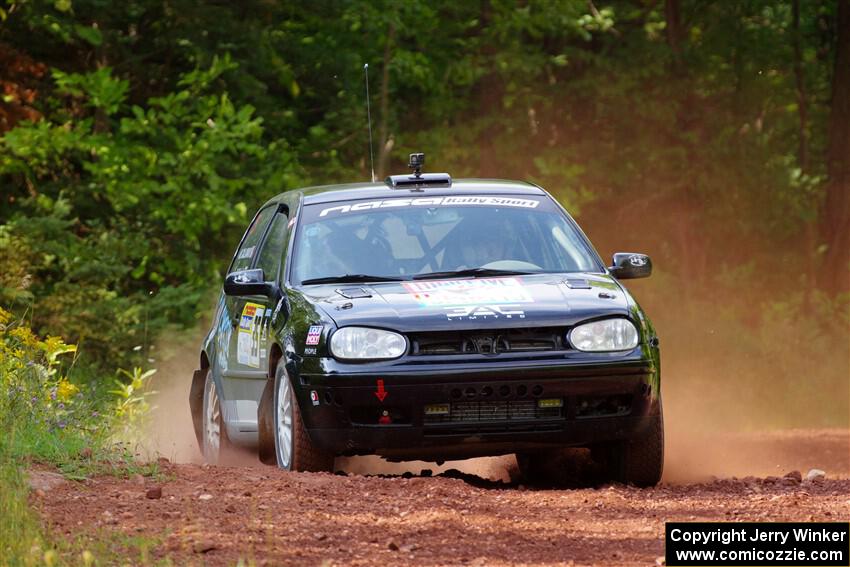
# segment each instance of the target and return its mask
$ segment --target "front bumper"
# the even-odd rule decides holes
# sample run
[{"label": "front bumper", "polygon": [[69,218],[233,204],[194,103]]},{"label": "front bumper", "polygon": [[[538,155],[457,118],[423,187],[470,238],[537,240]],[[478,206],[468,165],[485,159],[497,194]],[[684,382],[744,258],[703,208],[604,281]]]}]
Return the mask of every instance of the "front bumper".
[{"label": "front bumper", "polygon": [[[659,390],[658,373],[650,361],[638,360],[596,363],[553,361],[476,366],[355,369],[347,372],[301,372],[294,382],[306,429],[314,443],[337,455],[377,454],[393,459],[445,460],[523,452],[628,439],[641,431],[654,411]],[[449,409],[449,414],[432,415],[435,406]],[[561,400],[561,407],[552,407],[552,400]]]}]

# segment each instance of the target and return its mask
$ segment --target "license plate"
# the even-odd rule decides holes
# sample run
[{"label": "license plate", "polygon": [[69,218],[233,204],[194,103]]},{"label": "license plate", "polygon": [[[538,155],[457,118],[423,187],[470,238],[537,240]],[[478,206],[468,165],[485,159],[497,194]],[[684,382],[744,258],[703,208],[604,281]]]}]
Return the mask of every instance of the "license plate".
[{"label": "license plate", "polygon": [[433,404],[425,406],[425,415],[448,415],[450,412],[450,404]]}]

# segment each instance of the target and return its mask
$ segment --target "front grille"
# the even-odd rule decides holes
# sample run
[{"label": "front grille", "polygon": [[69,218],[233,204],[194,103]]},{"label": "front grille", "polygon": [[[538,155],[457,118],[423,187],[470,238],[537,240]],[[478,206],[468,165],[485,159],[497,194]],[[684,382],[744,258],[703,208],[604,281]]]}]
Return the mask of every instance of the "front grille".
[{"label": "front grille", "polygon": [[516,400],[514,401],[484,401],[458,402],[449,404],[450,410],[448,414],[434,415],[424,415],[424,424],[449,423],[459,423],[501,421],[524,421],[554,419],[562,417],[562,407],[539,408],[537,400]]},{"label": "front grille", "polygon": [[532,329],[510,329],[479,331],[445,331],[416,333],[409,336],[412,347],[411,355],[490,354],[563,350],[567,348],[564,338],[566,329],[562,327],[552,328],[545,327]]}]

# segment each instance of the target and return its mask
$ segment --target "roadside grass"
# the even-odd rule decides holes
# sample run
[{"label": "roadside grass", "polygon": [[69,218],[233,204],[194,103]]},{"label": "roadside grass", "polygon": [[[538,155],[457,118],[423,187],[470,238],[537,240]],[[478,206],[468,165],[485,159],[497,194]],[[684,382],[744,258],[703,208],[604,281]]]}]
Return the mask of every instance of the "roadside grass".
[{"label": "roadside grass", "polygon": [[50,435],[45,435],[37,431],[19,432],[11,451],[13,457],[25,466],[40,465],[55,469],[69,480],[84,480],[91,476],[113,476],[125,478],[136,475],[160,479],[161,473],[158,462],[140,462],[125,443],[93,443],[74,435],[65,435],[60,432]]},{"label": "roadside grass", "polygon": [[116,531],[104,530],[69,541],[43,526],[37,514],[29,505],[30,488],[26,478],[26,470],[33,466],[43,466],[60,471],[67,478],[75,482],[94,475],[111,475],[126,477],[138,474],[158,478],[162,476],[157,463],[140,463],[134,460],[133,455],[117,446],[97,448],[90,457],[80,456],[87,454],[83,449],[88,448],[82,440],[71,435],[40,436],[30,431],[12,430],[0,442],[0,566],[88,566],[121,564],[156,565],[173,565],[169,559],[153,560],[151,553],[162,541],[163,537],[129,536]]},{"label": "roadside grass", "polygon": [[99,530],[85,536],[79,536],[73,541],[63,544],[58,555],[69,565],[103,566],[114,565],[136,565],[169,567],[176,564],[168,557],[154,559],[153,551],[164,541],[165,536],[130,535],[110,530]]},{"label": "roadside grass", "polygon": [[119,450],[120,446],[99,447],[88,457],[86,440],[70,434],[46,435],[30,430],[15,429],[9,430],[0,441],[0,566],[88,566],[121,564],[158,565],[172,565],[168,559],[153,561],[151,551],[162,542],[160,537],[140,536],[128,536],[119,532],[102,530],[95,535],[80,536],[70,542],[41,524],[38,514],[29,506],[30,489],[26,477],[26,470],[33,466],[43,466],[60,471],[65,477],[75,481],[94,475],[112,475],[126,477],[137,474],[159,478],[161,474],[157,463],[137,463],[129,452]]},{"label": "roadside grass", "polygon": [[27,469],[37,467],[53,468],[74,482],[96,474],[126,477],[137,474],[159,477],[158,463],[138,463],[132,450],[134,435],[148,411],[146,384],[153,371],[120,371],[115,380],[107,384],[97,375],[75,366],[76,358],[68,360],[77,350],[57,337],[40,338],[22,321],[14,320],[10,313],[0,308],[0,432],[0,533],[0,566],[58,565],[169,564],[152,562],[150,552],[159,542],[156,538],[109,533],[98,537],[69,541],[42,525],[37,513],[29,506],[30,489],[26,476]]},{"label": "roadside grass", "polygon": [[0,556],[2,565],[40,565],[46,562],[43,554],[35,558],[32,549],[43,549],[45,540],[37,517],[28,504],[28,488],[20,466],[10,456],[7,443],[0,441]]}]

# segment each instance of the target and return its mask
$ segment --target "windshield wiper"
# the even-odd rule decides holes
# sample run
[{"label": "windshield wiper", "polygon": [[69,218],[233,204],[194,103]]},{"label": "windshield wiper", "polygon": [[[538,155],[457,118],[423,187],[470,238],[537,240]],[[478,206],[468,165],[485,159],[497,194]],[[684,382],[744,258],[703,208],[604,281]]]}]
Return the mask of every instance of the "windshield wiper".
[{"label": "windshield wiper", "polygon": [[534,272],[493,269],[480,267],[475,268],[452,271],[432,272],[432,273],[414,275],[413,280],[434,279],[453,277],[477,277],[498,276],[521,275],[529,275]]},{"label": "windshield wiper", "polygon": [[404,278],[392,276],[382,276],[363,274],[347,274],[342,275],[308,279],[301,282],[301,285],[321,284],[330,283],[347,283],[370,282],[395,281],[404,281]]}]

